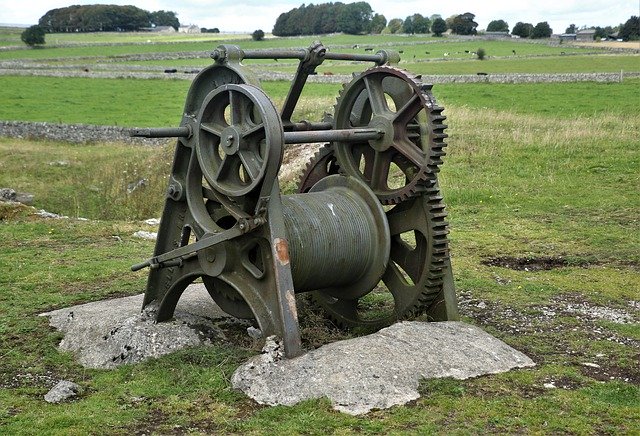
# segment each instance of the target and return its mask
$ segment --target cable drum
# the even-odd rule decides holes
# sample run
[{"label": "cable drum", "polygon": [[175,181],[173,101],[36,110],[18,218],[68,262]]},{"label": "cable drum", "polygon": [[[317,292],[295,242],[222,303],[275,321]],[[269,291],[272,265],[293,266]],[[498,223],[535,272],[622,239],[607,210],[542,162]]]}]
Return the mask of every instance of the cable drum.
[{"label": "cable drum", "polygon": [[309,193],[284,196],[282,200],[285,225],[288,236],[293,281],[297,292],[320,290],[339,298],[357,298],[368,293],[377,285],[385,270],[389,258],[390,238],[385,214],[379,202],[369,188],[355,178],[336,175],[325,178],[313,187]]}]

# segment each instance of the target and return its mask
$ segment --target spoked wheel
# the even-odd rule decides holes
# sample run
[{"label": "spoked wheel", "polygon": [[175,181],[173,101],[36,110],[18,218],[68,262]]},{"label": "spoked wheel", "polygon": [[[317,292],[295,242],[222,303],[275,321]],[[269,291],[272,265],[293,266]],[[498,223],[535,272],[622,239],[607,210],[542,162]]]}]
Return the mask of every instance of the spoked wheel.
[{"label": "spoked wheel", "polygon": [[239,197],[254,191],[270,174],[277,174],[282,157],[283,131],[277,111],[269,99],[260,89],[250,85],[239,85],[229,84],[218,87],[207,96],[198,115],[198,140],[196,148],[199,163],[205,178],[212,188],[228,197]]},{"label": "spoked wheel", "polygon": [[445,137],[442,111],[429,91],[431,86],[422,84],[417,77],[391,67],[376,67],[366,71],[345,86],[338,100],[334,116],[334,128],[339,129],[348,129],[360,127],[377,128],[385,133],[380,139],[353,143],[334,143],[335,152],[339,166],[346,174],[359,178],[369,186],[383,204],[396,204],[422,192],[433,185],[443,151]]}]

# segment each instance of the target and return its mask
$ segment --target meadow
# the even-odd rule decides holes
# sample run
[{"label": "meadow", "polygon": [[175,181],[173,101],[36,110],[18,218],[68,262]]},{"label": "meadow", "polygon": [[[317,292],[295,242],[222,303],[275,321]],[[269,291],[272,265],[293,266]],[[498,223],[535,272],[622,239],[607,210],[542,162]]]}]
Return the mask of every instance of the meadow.
[{"label": "meadow", "polygon": [[[434,86],[433,92],[445,109],[449,147],[439,178],[449,213],[453,269],[463,320],[475,324],[531,357],[537,367],[467,380],[425,380],[420,385],[421,398],[411,404],[354,418],[333,411],[327,401],[308,401],[293,407],[262,407],[231,388],[229,379],[235,368],[255,351],[244,344],[234,342],[184,350],[155,360],[111,370],[87,370],[57,348],[60,337],[38,313],[81,303],[143,292],[147,275],[129,272],[130,265],[150,256],[154,243],[131,236],[137,229],[155,230],[141,221],[159,215],[174,146],[147,147],[110,143],[73,144],[43,140],[0,138],[0,186],[35,193],[35,206],[71,217],[57,220],[37,217],[28,207],[0,204],[0,434],[430,434],[434,433],[633,434],[640,432],[640,161],[640,80],[627,78],[621,83],[450,84]],[[0,76],[0,120],[15,120],[140,126],[175,126],[179,121],[189,81]],[[550,66],[557,60],[578,73],[604,54],[561,56],[553,46],[516,42],[518,55],[503,59],[507,69],[529,71],[527,50]],[[301,298],[303,339],[307,346],[350,336],[319,316]],[[309,84],[298,117],[317,119],[331,109],[341,85]],[[41,398],[58,379],[74,380],[84,388],[78,399],[53,406]],[[263,82],[264,90],[280,105],[288,89],[288,82]],[[284,38],[264,41],[271,46],[306,46],[307,40]],[[409,37],[380,36],[364,44],[403,44]],[[629,71],[640,72],[637,55],[618,55]],[[416,62],[422,65],[478,65],[478,60]],[[414,50],[428,51],[435,44],[459,44],[423,38]],[[150,180],[145,189],[127,193],[127,184],[143,177]],[[366,40],[338,35],[332,44],[362,44]],[[129,54],[144,48],[125,44],[117,49]],[[111,50],[115,47],[82,46],[77,50]],[[495,52],[507,57],[513,48],[507,44]],[[203,43],[175,42],[176,50]]]}]

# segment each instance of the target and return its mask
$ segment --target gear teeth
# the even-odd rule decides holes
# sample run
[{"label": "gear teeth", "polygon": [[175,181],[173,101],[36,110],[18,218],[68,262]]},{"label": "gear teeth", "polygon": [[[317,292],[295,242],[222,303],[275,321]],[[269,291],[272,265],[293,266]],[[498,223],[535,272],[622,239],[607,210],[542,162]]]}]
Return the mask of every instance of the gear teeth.
[{"label": "gear teeth", "polygon": [[331,144],[323,144],[316,152],[303,169],[298,179],[298,192],[306,192],[316,183],[323,178],[339,172],[339,167],[335,161],[335,157],[333,147]]},{"label": "gear teeth", "polygon": [[[386,74],[403,80],[421,100],[427,115],[426,131],[418,134],[417,125],[413,122],[410,138],[416,145],[428,149],[423,165],[417,165],[415,174],[410,177],[405,186],[399,189],[379,190],[374,191],[382,205],[397,205],[407,201],[422,202],[424,210],[420,219],[426,221],[428,232],[425,236],[426,242],[423,272],[411,292],[412,302],[403,308],[401,313],[394,312],[393,319],[385,318],[381,322],[391,322],[395,320],[419,315],[427,309],[442,290],[445,270],[449,257],[449,245],[448,241],[449,227],[447,220],[448,215],[437,182],[437,177],[445,152],[447,133],[446,117],[443,113],[444,109],[432,94],[433,84],[423,83],[421,75],[414,75],[396,67],[380,66],[352,75],[353,79],[340,89],[334,108],[333,124],[335,129],[352,128],[351,119],[353,111],[363,110],[364,104],[357,99],[363,84],[357,84],[371,74]],[[366,182],[356,164],[351,165],[349,161],[352,157],[344,152],[347,148],[330,148],[323,146],[307,166],[301,180],[301,187],[313,177],[317,177],[324,160],[323,153],[334,152],[341,173],[356,177]],[[320,295],[312,298],[321,305],[335,324],[342,327],[371,326],[377,322],[362,319],[357,311],[353,313],[349,310],[342,312],[338,305],[333,305]],[[352,92],[353,86],[360,86]],[[419,206],[414,203],[411,207]]]}]

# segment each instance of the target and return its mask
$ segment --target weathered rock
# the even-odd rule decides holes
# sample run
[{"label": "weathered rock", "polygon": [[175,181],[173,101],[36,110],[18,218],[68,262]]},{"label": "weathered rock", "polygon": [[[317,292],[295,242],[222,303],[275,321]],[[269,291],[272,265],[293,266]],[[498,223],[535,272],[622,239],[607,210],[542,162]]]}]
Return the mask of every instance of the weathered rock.
[{"label": "weathered rock", "polygon": [[38,211],[34,214],[42,218],[57,219],[67,219],[70,217],[63,215],[59,215],[42,209]]},{"label": "weathered rock", "polygon": [[73,397],[77,395],[80,390],[80,386],[75,383],[65,380],[60,380],[44,397],[45,401],[52,403],[58,403]]},{"label": "weathered rock", "polygon": [[137,231],[132,235],[135,237],[148,240],[156,240],[157,238],[157,232],[151,232],[145,231],[139,230],[141,231]]},{"label": "weathered rock", "polygon": [[418,387],[420,379],[450,377],[461,379],[507,371],[513,368],[535,366],[531,359],[478,328],[461,322],[424,323],[420,322],[403,322],[384,329],[372,335],[328,344],[295,359],[285,360],[274,359],[273,349],[252,358],[235,372],[232,378],[233,387],[243,391],[261,404],[278,405],[292,405],[307,399],[328,397],[336,410],[355,415],[366,413],[373,409],[382,409],[406,403],[419,398]]},{"label": "weathered rock", "polygon": [[0,200],[5,201],[16,201],[17,194],[15,190],[10,188],[0,188]]},{"label": "weathered rock", "polygon": [[93,368],[112,368],[122,364],[139,362],[149,358],[161,356],[189,346],[206,345],[226,340],[225,327],[239,326],[246,330],[247,324],[224,313],[216,306],[203,285],[191,285],[184,293],[177,306],[174,319],[168,322],[155,323],[153,316],[154,307],[149,307],[141,313],[143,294],[134,296],[95,302],[49,312],[41,315],[50,317],[50,325],[65,333],[64,337],[59,346],[62,351],[72,351],[83,366]]}]

